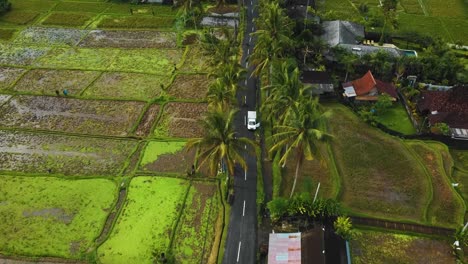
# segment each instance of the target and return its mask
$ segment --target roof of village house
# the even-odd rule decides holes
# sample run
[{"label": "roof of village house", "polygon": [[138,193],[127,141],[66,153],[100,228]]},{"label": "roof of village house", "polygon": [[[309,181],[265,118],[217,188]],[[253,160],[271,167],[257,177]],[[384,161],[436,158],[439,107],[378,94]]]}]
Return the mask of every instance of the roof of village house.
[{"label": "roof of village house", "polygon": [[322,23],[323,29],[324,29],[324,33],[321,37],[326,43],[333,47],[339,44],[358,44],[357,38],[364,38],[364,26],[359,24],[348,21],[335,20],[333,21],[326,21]]},{"label": "roof of village house", "polygon": [[[345,94],[349,97],[356,96],[361,97],[360,100],[365,98],[361,96],[366,96],[372,89],[376,88],[380,94],[386,93],[387,94],[394,98],[398,98],[398,95],[396,89],[393,84],[384,82],[380,80],[374,78],[370,70],[364,75],[364,76],[356,80],[345,83],[342,84],[345,90]],[[352,90],[354,91],[355,95],[353,95]],[[375,95],[373,98],[376,99]]]},{"label": "roof of village house", "polygon": [[445,123],[453,128],[464,128],[468,129],[468,86],[458,86],[446,91],[431,91],[427,90],[422,92],[421,97],[418,103],[418,109],[423,112],[428,110],[429,114],[428,118],[431,124],[441,123]]},{"label": "roof of village house", "polygon": [[334,83],[332,81],[331,75],[328,73],[330,72],[322,71],[303,71],[301,77],[302,82],[305,83],[318,84],[323,83],[330,84]]}]

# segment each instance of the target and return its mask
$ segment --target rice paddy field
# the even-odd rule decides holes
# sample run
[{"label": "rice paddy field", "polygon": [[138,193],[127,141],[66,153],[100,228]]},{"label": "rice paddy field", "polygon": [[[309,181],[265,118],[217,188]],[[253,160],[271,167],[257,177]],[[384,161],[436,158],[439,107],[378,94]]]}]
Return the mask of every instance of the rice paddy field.
[{"label": "rice paddy field", "polygon": [[187,139],[202,135],[195,123],[206,110],[205,95],[211,80],[207,75],[205,62],[210,56],[198,57],[200,49],[197,43],[181,45],[184,30],[175,28],[176,8],[159,5],[134,5],[102,0],[77,1],[59,0],[11,0],[12,11],[0,16],[0,262],[19,261],[43,261],[93,263],[152,263],[158,254],[164,252],[179,263],[216,263],[220,238],[221,218],[219,189],[216,180],[188,178],[187,171],[195,162],[195,153],[183,150]]}]

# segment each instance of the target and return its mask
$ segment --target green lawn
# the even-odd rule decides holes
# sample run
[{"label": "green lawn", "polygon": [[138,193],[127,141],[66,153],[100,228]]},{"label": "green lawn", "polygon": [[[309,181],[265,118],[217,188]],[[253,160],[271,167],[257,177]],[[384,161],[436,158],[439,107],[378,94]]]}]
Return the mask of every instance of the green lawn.
[{"label": "green lawn", "polygon": [[416,130],[412,124],[411,120],[409,118],[405,109],[400,103],[394,105],[387,111],[381,115],[376,115],[376,120],[383,125],[388,128],[397,132],[407,135],[415,134]]},{"label": "green lawn", "polygon": [[6,255],[51,256],[78,259],[83,258],[94,246],[93,241],[100,234],[108,213],[117,197],[117,185],[111,181],[103,179],[69,180],[51,177],[22,177],[0,176],[0,252]]},{"label": "green lawn", "polygon": [[132,180],[129,187],[127,201],[112,231],[110,236],[106,242],[98,248],[98,258],[101,263],[109,263],[113,264],[126,263],[153,263],[154,255],[158,256],[162,252],[168,252],[171,238],[174,234],[177,219],[183,205],[188,186],[188,181],[174,178],[148,177],[137,177]]},{"label": "green lawn", "polygon": [[340,199],[345,208],[355,214],[362,214],[374,217],[417,222],[424,222],[426,208],[430,197],[431,185],[422,167],[399,139],[390,136],[362,122],[350,109],[338,104],[327,104],[326,108],[333,112],[329,122],[330,132],[334,137],[331,143],[337,167],[341,177],[341,192]]},{"label": "green lawn", "polygon": [[352,263],[359,264],[366,264],[370,263],[375,264],[398,263],[425,263],[440,264],[455,263],[455,259],[451,252],[452,250],[449,241],[435,239],[402,234],[386,233],[380,231],[362,230],[357,230],[357,234],[356,238],[352,240],[350,244],[352,259]]}]

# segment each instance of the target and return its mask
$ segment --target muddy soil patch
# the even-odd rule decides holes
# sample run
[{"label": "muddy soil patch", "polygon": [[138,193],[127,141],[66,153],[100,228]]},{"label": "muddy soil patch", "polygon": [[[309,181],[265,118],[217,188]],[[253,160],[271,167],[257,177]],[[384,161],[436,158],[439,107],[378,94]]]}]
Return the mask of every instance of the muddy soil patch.
[{"label": "muddy soil patch", "polygon": [[28,66],[40,57],[46,54],[49,50],[49,48],[40,47],[24,47],[9,45],[0,45],[0,64],[9,65],[21,65]]},{"label": "muddy soil patch", "polygon": [[86,97],[113,98],[121,99],[148,100],[159,97],[164,86],[166,86],[168,81],[168,77],[148,74],[116,72],[105,72],[82,94]]},{"label": "muddy soil patch", "polygon": [[12,99],[6,104],[0,107],[0,113],[3,117],[0,121],[0,126],[11,127],[17,127],[35,129],[43,129],[55,131],[103,135],[126,136],[138,117],[145,104],[140,102],[123,101],[119,102],[111,101],[81,100],[62,97],[34,96],[19,96]]},{"label": "muddy soil patch", "polygon": [[199,137],[203,136],[203,129],[200,122],[207,110],[207,104],[203,103],[179,103],[173,102],[167,104],[164,108],[163,113],[154,132],[155,135],[164,137],[167,136],[171,137],[190,138]]},{"label": "muddy soil patch", "polygon": [[156,161],[146,164],[142,166],[142,170],[146,171],[150,171],[166,173],[178,173],[186,176],[188,171],[190,172],[192,164],[194,164],[195,155],[195,151],[187,152],[184,148],[172,154],[163,154],[158,157]]},{"label": "muddy soil patch", "polygon": [[2,171],[44,173],[54,173],[68,175],[78,175],[83,176],[94,175],[108,175],[113,176],[117,175],[123,166],[128,155],[136,146],[137,142],[135,141],[104,139],[87,137],[86,139],[81,137],[44,134],[37,134],[22,132],[0,131],[0,167]]},{"label": "muddy soil patch", "polygon": [[159,114],[160,109],[160,105],[154,104],[148,108],[140,122],[136,130],[135,134],[138,136],[142,137],[146,137],[150,134],[151,130],[152,127],[155,121]]},{"label": "muddy soil patch", "polygon": [[25,69],[15,68],[4,67],[0,67],[0,91],[3,90],[7,90],[22,74],[26,71]]},{"label": "muddy soil patch", "polygon": [[202,99],[206,98],[206,93],[210,84],[213,82],[213,79],[208,77],[207,75],[177,75],[173,83],[172,83],[168,92],[169,95],[180,99]]},{"label": "muddy soil patch", "polygon": [[107,48],[111,47],[118,48],[176,48],[177,45],[176,40],[176,32],[141,31],[111,30],[92,30],[87,36],[79,45],[83,47],[88,47]]},{"label": "muddy soil patch", "polygon": [[59,28],[31,27],[22,31],[15,40],[15,43],[20,44],[59,45],[76,45],[80,40],[88,31],[86,30],[73,29]]},{"label": "muddy soil patch", "polygon": [[100,72],[90,71],[66,70],[46,70],[39,69],[35,70],[32,70],[26,73],[15,85],[14,90],[18,91],[35,93],[39,94],[54,95],[56,90],[62,93],[63,90],[68,90],[69,95],[77,96],[84,89],[95,79],[99,76]]}]

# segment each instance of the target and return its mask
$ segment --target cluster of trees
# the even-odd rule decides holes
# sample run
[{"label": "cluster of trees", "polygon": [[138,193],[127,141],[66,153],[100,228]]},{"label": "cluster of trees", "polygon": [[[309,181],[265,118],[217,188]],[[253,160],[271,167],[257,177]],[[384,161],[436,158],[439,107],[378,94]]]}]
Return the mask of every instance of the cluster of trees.
[{"label": "cluster of trees", "polygon": [[198,169],[205,165],[209,167],[212,176],[216,176],[220,170],[227,173],[227,189],[230,189],[231,176],[234,175],[234,168],[237,163],[245,170],[247,166],[242,154],[245,150],[244,145],[255,147],[255,143],[250,139],[236,136],[234,124],[234,118],[238,110],[236,95],[239,85],[240,80],[245,77],[245,69],[239,64],[237,56],[238,51],[238,47],[235,40],[236,36],[230,31],[225,28],[220,34],[222,38],[216,37],[215,31],[205,31],[201,38],[201,44],[207,54],[211,54],[211,72],[210,76],[215,78],[215,81],[210,85],[207,93],[208,107],[208,111],[202,122],[205,134],[203,138],[192,139],[187,142],[187,150],[198,149]]},{"label": "cluster of trees", "polygon": [[450,84],[464,83],[468,82],[468,72],[454,51],[445,43],[441,40],[435,40],[424,52],[417,57],[408,57],[404,56],[397,58],[382,50],[378,52],[359,56],[344,49],[339,47],[333,48],[332,51],[336,59],[337,71],[341,72],[345,77],[346,82],[348,75],[353,74],[361,75],[369,69],[378,77],[386,81],[399,81],[403,75],[416,75],[419,81],[431,83]]}]

